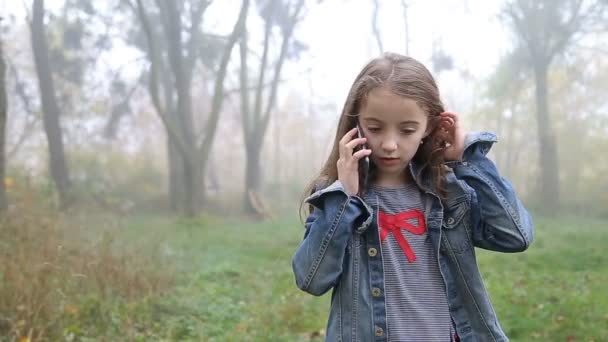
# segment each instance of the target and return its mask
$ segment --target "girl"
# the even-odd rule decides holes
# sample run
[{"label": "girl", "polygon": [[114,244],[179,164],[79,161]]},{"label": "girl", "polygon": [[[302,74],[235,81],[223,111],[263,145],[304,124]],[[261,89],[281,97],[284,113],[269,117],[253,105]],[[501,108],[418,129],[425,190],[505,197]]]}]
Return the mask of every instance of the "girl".
[{"label": "girl", "polygon": [[491,133],[466,133],[457,114],[444,111],[437,86],[430,72],[415,59],[387,52],[365,66],[353,83],[340,118],[333,149],[319,176],[306,192],[312,194],[303,201],[310,205],[310,213],[305,223],[306,233],[293,258],[293,269],[298,287],[314,295],[321,295],[333,288],[326,341],[509,341],[500,326],[485,289],[477,266],[474,247],[504,252],[518,252],[527,249],[533,239],[533,227],[530,216],[507,181],[501,178],[495,166],[485,155],[497,138]]}]

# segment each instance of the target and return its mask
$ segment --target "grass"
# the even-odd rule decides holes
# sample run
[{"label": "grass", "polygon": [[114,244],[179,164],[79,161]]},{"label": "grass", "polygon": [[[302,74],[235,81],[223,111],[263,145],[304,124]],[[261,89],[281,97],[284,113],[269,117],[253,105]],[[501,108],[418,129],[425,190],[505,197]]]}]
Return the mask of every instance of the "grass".
[{"label": "grass", "polygon": [[608,341],[608,293],[605,288],[608,278],[608,257],[606,253],[606,242],[608,238],[608,222],[598,220],[578,218],[562,218],[560,219],[536,219],[536,239],[531,248],[525,253],[510,255],[483,251],[479,253],[479,263],[496,310],[509,337],[514,341]]},{"label": "grass", "polygon": [[[129,278],[117,270],[102,292],[94,283],[83,286],[80,293],[73,292],[70,305],[47,315],[55,317],[56,329],[47,331],[46,340],[56,340],[58,335],[64,340],[155,341],[322,341],[328,311],[329,295],[318,298],[306,294],[296,289],[291,269],[291,257],[303,234],[303,229],[296,218],[264,223],[245,223],[234,220],[222,221],[209,217],[187,221],[161,217],[141,216],[128,218],[111,229],[112,244],[106,262],[133,265],[132,272],[150,276],[156,286],[149,289],[132,279],[134,286],[148,289],[143,295],[123,290]],[[536,241],[528,252],[512,255],[478,251],[480,268],[502,325],[512,341],[608,341],[608,296],[603,286],[608,283],[606,245],[608,237],[608,223],[591,219],[568,218],[564,219],[536,219]],[[0,292],[10,288],[0,278]],[[6,337],[7,341],[21,337],[14,334]],[[0,323],[6,310],[0,307]],[[13,303],[15,311],[19,304]]]},{"label": "grass", "polygon": [[188,333],[181,335],[180,339],[215,341],[311,341],[323,329],[324,323],[319,318],[325,316],[328,306],[327,298],[314,298],[298,290],[295,286],[291,269],[291,256],[303,232],[302,228],[292,222],[281,222],[252,224],[211,222],[181,222],[168,232],[171,222],[144,219],[131,225],[131,230],[140,234],[166,236],[167,248],[175,253],[173,259],[182,276],[171,303],[181,320],[188,323]]}]

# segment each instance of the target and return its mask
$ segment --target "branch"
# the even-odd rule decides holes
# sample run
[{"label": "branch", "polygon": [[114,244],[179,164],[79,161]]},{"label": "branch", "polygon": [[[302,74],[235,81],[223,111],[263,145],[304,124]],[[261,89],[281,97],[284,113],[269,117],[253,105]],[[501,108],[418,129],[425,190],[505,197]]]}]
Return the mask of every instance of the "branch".
[{"label": "branch", "polygon": [[[265,74],[268,61],[268,53],[272,28],[272,21],[274,13],[272,12],[268,14],[265,24],[264,43],[262,57],[260,61],[259,73],[257,87],[256,92],[255,105],[253,115],[253,131],[257,132],[260,121],[262,106],[262,100],[263,88],[262,86],[265,80]],[[272,3],[269,10],[274,11],[274,7]]]},{"label": "branch", "polygon": [[[515,29],[515,33],[519,35],[526,44],[531,55],[533,55],[532,48],[534,44],[531,37],[527,33],[528,31],[525,26],[524,20],[525,18],[523,12],[520,18],[517,12],[516,7],[513,3],[509,3],[506,7],[506,12],[513,22]],[[524,6],[521,3],[520,1],[520,6]]]},{"label": "branch", "polygon": [[29,137],[34,131],[33,128],[39,121],[39,117],[35,115],[31,107],[30,99],[28,97],[25,91],[25,85],[19,78],[18,72],[16,67],[12,63],[9,58],[5,58],[7,64],[11,73],[14,74],[15,80],[15,90],[19,98],[22,100],[24,108],[27,114],[29,114],[30,120],[26,122],[25,126],[21,135],[17,140],[17,141],[7,153],[7,160],[13,159],[13,158],[21,147],[21,146]]},{"label": "branch", "polygon": [[196,53],[197,49],[201,36],[201,30],[199,29],[202,21],[203,14],[209,5],[210,5],[211,1],[202,1],[200,5],[193,11],[191,11],[191,16],[190,39],[188,45],[188,54],[186,57],[186,70],[192,70],[196,59]]},{"label": "branch", "polygon": [[[562,26],[565,30],[561,34],[561,39],[558,38],[556,43],[551,47],[549,47],[547,57],[549,61],[557,54],[564,49],[567,44],[573,36],[580,28],[583,22],[586,15],[580,15],[581,5],[582,7],[582,1],[580,0],[576,3],[575,9],[572,10],[572,14],[566,24]],[[593,6],[589,11],[594,11],[596,6]]]},{"label": "branch", "polygon": [[584,49],[593,51],[598,53],[603,54],[608,56],[608,48],[604,48],[597,46],[588,46],[582,45],[578,43],[575,43],[574,46],[580,49]]},{"label": "branch", "polygon": [[[125,115],[131,113],[130,107],[128,106],[131,99],[140,82],[144,79],[144,72],[142,72],[138,78],[131,87],[128,91],[126,96],[116,105],[112,111],[104,129],[104,137],[109,140],[109,139],[113,139],[116,135],[117,126],[121,118]],[[127,110],[123,111],[122,108],[125,108],[126,106]]]},{"label": "branch", "polygon": [[239,74],[240,82],[241,86],[239,90],[240,95],[241,99],[240,103],[242,120],[242,127],[244,136],[245,144],[249,141],[250,132],[249,117],[249,97],[248,68],[247,57],[248,53],[247,44],[247,33],[245,29],[242,35],[240,43],[240,56],[241,64]]},{"label": "branch", "polygon": [[304,4],[304,0],[299,0],[297,4],[294,12],[291,18],[289,27],[283,32],[283,40],[279,57],[276,65],[275,70],[270,97],[264,113],[262,126],[260,128],[260,136],[263,136],[268,126],[271,111],[275,101],[281,70],[286,56],[290,40],[293,34],[294,29],[298,21],[297,22],[298,15]]},{"label": "branch", "polygon": [[181,138],[176,129],[168,118],[166,112],[161,103],[158,88],[159,77],[158,76],[158,66],[160,59],[160,54],[156,45],[151,26],[141,0],[137,0],[137,15],[142,23],[148,42],[148,52],[150,60],[150,73],[149,92],[151,96],[153,104],[166,129],[169,136],[185,159],[188,160],[189,150]]},{"label": "branch", "polygon": [[[239,92],[244,88],[242,87],[234,87],[236,88],[226,89],[224,92],[225,95],[232,95]],[[287,78],[288,79],[283,78],[278,81],[279,84],[286,83],[298,78],[297,76],[293,76],[295,77]],[[273,83],[270,81],[263,84],[262,87],[265,89],[271,88]],[[310,67],[298,73],[299,74],[297,75],[310,73],[312,68]],[[257,89],[257,86],[247,86],[245,89],[248,91],[253,91]]]},{"label": "branch", "polygon": [[212,101],[212,106],[210,115],[206,125],[205,135],[199,148],[201,157],[207,156],[211,148],[221,109],[223,102],[224,94],[223,83],[226,76],[226,72],[232,50],[237,40],[242,34],[245,29],[246,18],[249,6],[249,0],[243,0],[243,4],[240,11],[238,19],[234,27],[224,51],[215,83],[214,90],[214,95]]}]

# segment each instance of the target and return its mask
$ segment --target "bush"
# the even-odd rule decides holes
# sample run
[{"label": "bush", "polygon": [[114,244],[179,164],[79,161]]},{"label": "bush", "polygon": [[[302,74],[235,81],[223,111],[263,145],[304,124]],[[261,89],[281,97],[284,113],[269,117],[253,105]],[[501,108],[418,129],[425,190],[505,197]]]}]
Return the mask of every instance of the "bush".
[{"label": "bush", "polygon": [[58,213],[42,206],[28,206],[13,205],[8,213],[0,214],[0,336],[13,340],[27,337],[31,340],[70,340],[80,336],[94,336],[103,331],[131,331],[129,315],[135,314],[134,303],[162,292],[173,285],[173,276],[165,271],[158,253],[147,253],[145,258],[131,249],[129,253],[122,251],[109,232],[98,234],[90,224],[87,230]]}]

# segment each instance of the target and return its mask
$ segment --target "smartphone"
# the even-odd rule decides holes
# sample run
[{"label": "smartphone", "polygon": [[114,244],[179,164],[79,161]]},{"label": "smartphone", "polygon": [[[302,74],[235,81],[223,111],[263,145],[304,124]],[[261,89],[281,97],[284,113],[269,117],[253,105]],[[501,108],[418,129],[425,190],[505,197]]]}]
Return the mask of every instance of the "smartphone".
[{"label": "smartphone", "polygon": [[[359,189],[360,187],[359,193],[362,194],[365,190],[367,186],[370,165],[369,156],[364,156],[366,157],[360,159],[359,162],[358,173],[359,171]],[[363,149],[367,149],[367,144],[359,144],[354,150],[355,152]],[[356,125],[357,131],[357,135],[359,139],[363,137],[362,131],[358,124]]]}]

